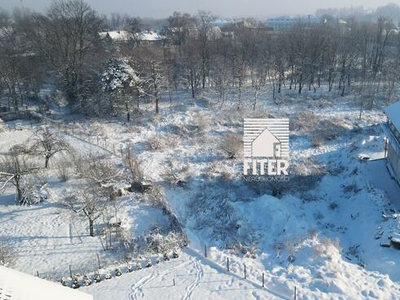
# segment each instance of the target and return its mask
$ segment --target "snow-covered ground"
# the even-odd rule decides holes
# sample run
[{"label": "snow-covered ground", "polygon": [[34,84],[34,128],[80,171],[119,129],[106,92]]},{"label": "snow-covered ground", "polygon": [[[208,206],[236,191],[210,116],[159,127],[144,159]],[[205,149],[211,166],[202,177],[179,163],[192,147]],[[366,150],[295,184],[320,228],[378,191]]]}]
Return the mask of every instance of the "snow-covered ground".
[{"label": "snow-covered ground", "polygon": [[[163,188],[169,205],[183,225],[190,242],[189,247],[182,250],[179,257],[127,274],[126,269],[128,262],[112,251],[104,251],[101,239],[88,236],[87,220],[78,217],[60,203],[67,183],[60,182],[53,170],[43,172],[42,176],[46,178],[51,196],[49,200],[34,206],[14,206],[14,190],[10,185],[0,197],[0,238],[7,244],[17,248],[18,257],[15,269],[57,281],[69,275],[69,267],[75,275],[85,273],[91,276],[99,269],[102,276],[120,266],[123,275],[80,289],[94,295],[94,299],[293,299],[295,288],[299,299],[400,299],[400,250],[380,246],[400,231],[400,209],[399,188],[389,176],[383,159],[384,137],[379,124],[385,120],[380,109],[364,112],[360,121],[358,107],[350,105],[340,98],[332,105],[329,101],[308,99],[301,103],[288,97],[288,101],[277,104],[268,101],[254,113],[250,110],[238,111],[227,102],[221,110],[204,106],[199,102],[192,105],[162,103],[160,117],[152,117],[150,109],[141,117],[130,124],[97,120],[74,122],[75,131],[68,131],[68,141],[79,151],[103,151],[112,155],[112,159],[120,161],[119,151],[131,146],[140,161],[146,177]],[[241,177],[242,169],[242,158],[228,159],[218,146],[227,134],[235,133],[242,134],[242,117],[270,116],[291,118],[290,154],[294,172],[302,172],[304,181],[295,178],[282,187],[282,192],[275,198],[263,187],[255,188],[244,183]],[[133,192],[119,198],[118,214],[125,229],[135,236],[168,222],[160,209],[144,202]],[[0,153],[5,153],[12,144],[23,142],[34,133],[29,124],[25,129],[0,133]],[[318,126],[322,121],[331,120],[325,127],[334,127],[338,134],[323,142],[312,140],[314,134],[312,126]],[[165,174],[170,171],[180,175],[186,182],[184,187],[168,183]],[[305,122],[295,121],[298,112],[308,112]],[[87,138],[77,135],[79,131],[90,133]],[[369,161],[360,160],[360,155],[369,156]],[[226,268],[228,259],[230,264],[229,273]],[[244,280],[244,265],[247,273]],[[262,288],[262,273],[265,283]],[[207,248],[207,259],[203,256]]]}]

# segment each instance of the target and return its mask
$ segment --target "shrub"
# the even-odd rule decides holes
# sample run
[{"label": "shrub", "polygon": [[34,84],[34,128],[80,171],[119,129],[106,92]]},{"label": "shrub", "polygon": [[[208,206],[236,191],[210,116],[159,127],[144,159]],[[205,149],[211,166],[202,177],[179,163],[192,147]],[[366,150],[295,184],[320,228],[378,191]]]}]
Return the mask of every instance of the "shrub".
[{"label": "shrub", "polygon": [[152,151],[159,150],[163,149],[164,145],[163,144],[162,138],[161,140],[160,136],[152,136],[154,137],[150,137],[147,141],[147,148]]},{"label": "shrub", "polygon": [[337,202],[332,202],[329,204],[329,208],[332,210],[334,210],[338,208],[339,206]]},{"label": "shrub", "polygon": [[319,134],[312,136],[311,141],[311,145],[316,148],[322,146],[325,142],[325,138]]},{"label": "shrub", "polygon": [[72,162],[67,159],[60,159],[55,163],[56,173],[57,171],[57,176],[60,181],[65,182],[69,180],[70,179],[71,171],[70,167]]},{"label": "shrub", "polygon": [[211,125],[211,119],[208,115],[200,114],[202,113],[198,113],[193,116],[192,124],[196,127],[196,132],[199,134],[203,135],[207,133],[210,129]]},{"label": "shrub", "polygon": [[172,185],[184,186],[187,181],[191,175],[189,165],[185,165],[175,164],[171,162],[170,164],[166,166],[162,175],[163,179],[167,182]]},{"label": "shrub", "polygon": [[237,158],[241,152],[243,147],[242,142],[242,137],[237,134],[228,134],[222,141],[220,144],[220,149],[231,159]]},{"label": "shrub", "polygon": [[337,238],[333,240],[325,236],[319,241],[319,243],[314,246],[314,250],[316,254],[320,256],[324,255],[328,255],[329,253],[330,248],[334,248],[339,251],[340,251],[340,243],[338,238]]},{"label": "shrub", "polygon": [[0,133],[6,130],[6,126],[3,120],[0,118]]},{"label": "shrub", "polygon": [[15,249],[13,247],[6,245],[4,241],[0,241],[0,265],[3,266],[9,267],[13,266],[17,258],[17,254]]}]

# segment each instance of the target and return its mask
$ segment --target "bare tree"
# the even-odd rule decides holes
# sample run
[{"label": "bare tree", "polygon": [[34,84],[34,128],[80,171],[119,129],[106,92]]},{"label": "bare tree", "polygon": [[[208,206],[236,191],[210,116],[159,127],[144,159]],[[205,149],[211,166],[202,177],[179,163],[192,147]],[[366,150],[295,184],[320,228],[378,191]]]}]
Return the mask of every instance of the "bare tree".
[{"label": "bare tree", "polygon": [[0,191],[4,190],[7,185],[10,184],[14,185],[16,189],[16,204],[22,205],[26,203],[24,203],[24,187],[23,180],[24,176],[38,169],[33,166],[28,164],[25,159],[25,147],[18,145],[11,148],[9,152],[0,162]]},{"label": "bare tree", "polygon": [[200,61],[201,61],[200,57],[201,57],[196,49],[196,45],[193,43],[188,43],[182,47],[182,63],[184,70],[184,77],[186,85],[191,91],[191,95],[194,100],[198,89],[200,85],[201,77],[201,65]]},{"label": "bare tree", "polygon": [[49,160],[56,154],[64,151],[68,151],[72,148],[70,146],[60,134],[60,133],[53,130],[46,126],[41,128],[37,131],[32,139],[32,144],[30,147],[30,152],[44,157],[45,161],[45,168],[48,168],[49,164]]},{"label": "bare tree", "polygon": [[130,36],[130,40],[128,44],[130,46],[135,46],[139,45],[140,41],[140,35],[142,31],[143,25],[141,18],[137,17],[129,17],[131,18],[127,18],[125,28],[131,35]]},{"label": "bare tree", "polygon": [[118,182],[123,178],[122,171],[118,169],[112,161],[108,159],[99,157],[99,156],[92,153],[87,154],[83,155],[76,154],[74,158],[75,167],[78,174],[81,178],[85,179],[93,185],[101,187],[108,187]]},{"label": "bare tree", "polygon": [[162,49],[156,47],[148,46],[144,47],[143,45],[140,50],[135,52],[134,58],[135,64],[139,69],[139,76],[141,80],[142,84],[142,94],[154,100],[155,106],[155,113],[158,114],[159,112],[159,102],[161,98],[161,93],[165,90],[168,85],[168,83],[164,61],[164,57]]},{"label": "bare tree", "polygon": [[42,54],[49,66],[56,76],[67,98],[71,103],[81,99],[82,94],[85,90],[85,86],[90,76],[97,75],[97,66],[99,62],[102,46],[99,34],[102,26],[102,21],[91,7],[81,0],[58,0],[53,2],[45,15],[36,14],[34,18],[37,29],[30,32],[32,39],[35,43],[37,49]]},{"label": "bare tree", "polygon": [[127,167],[131,178],[131,182],[138,182],[142,181],[144,176],[142,171],[140,168],[140,164],[136,156],[132,153],[130,149],[130,145],[128,145],[128,150],[125,155],[124,160],[125,164]]},{"label": "bare tree", "polygon": [[171,39],[174,44],[178,46],[179,51],[180,53],[181,48],[187,41],[189,33],[189,28],[194,26],[194,17],[193,19],[189,13],[174,12],[173,15],[168,18],[168,29],[167,34]]},{"label": "bare tree", "polygon": [[94,185],[89,182],[85,182],[78,186],[74,187],[73,192],[70,192],[64,199],[65,204],[74,212],[82,215],[86,217],[89,223],[89,235],[93,237],[95,236],[94,227],[94,222],[102,215],[106,208],[108,200],[107,197],[106,190],[98,186]]},{"label": "bare tree", "polygon": [[197,40],[198,44],[197,47],[200,54],[201,60],[201,76],[202,88],[205,88],[206,80],[208,76],[210,65],[210,47],[209,43],[210,35],[212,28],[212,21],[216,18],[209,12],[203,11],[199,11],[197,16],[198,26],[198,36]]},{"label": "bare tree", "polygon": [[0,43],[0,85],[6,87],[8,96],[8,108],[13,109],[18,112],[22,103],[23,97],[22,92],[24,88],[24,84],[29,72],[25,71],[24,63],[28,63],[34,55],[30,54],[25,40],[19,29],[20,21],[16,22],[12,20],[11,16],[5,13],[0,13],[0,24],[4,24],[1,28]]}]

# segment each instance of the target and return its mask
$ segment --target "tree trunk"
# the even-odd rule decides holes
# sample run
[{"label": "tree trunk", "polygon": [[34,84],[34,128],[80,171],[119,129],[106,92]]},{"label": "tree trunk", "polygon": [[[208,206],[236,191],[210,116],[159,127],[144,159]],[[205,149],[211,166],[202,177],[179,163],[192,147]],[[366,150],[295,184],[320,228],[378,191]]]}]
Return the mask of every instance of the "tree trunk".
[{"label": "tree trunk", "polygon": [[20,175],[18,174],[16,174],[14,180],[17,193],[17,197],[16,201],[18,205],[22,205],[22,198],[23,194],[22,189],[20,183]]},{"label": "tree trunk", "polygon": [[46,154],[45,159],[45,168],[48,169],[50,156],[47,156]]},{"label": "tree trunk", "polygon": [[193,100],[195,97],[195,78],[194,71],[191,67],[190,72],[190,81],[192,96]]},{"label": "tree trunk", "polygon": [[89,218],[89,232],[90,236],[94,237],[95,236],[94,231],[94,222],[93,220]]}]

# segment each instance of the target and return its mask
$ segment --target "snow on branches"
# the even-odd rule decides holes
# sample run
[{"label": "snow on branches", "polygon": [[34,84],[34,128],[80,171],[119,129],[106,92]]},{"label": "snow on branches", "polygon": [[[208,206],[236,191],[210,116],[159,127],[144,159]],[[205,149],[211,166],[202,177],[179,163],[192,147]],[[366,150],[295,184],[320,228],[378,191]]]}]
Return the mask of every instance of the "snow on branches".
[{"label": "snow on branches", "polygon": [[141,80],[137,75],[134,69],[128,64],[128,60],[124,59],[111,59],[108,63],[107,67],[101,75],[101,80],[103,84],[103,90],[108,91],[113,91],[120,88],[137,87],[140,85]]}]

